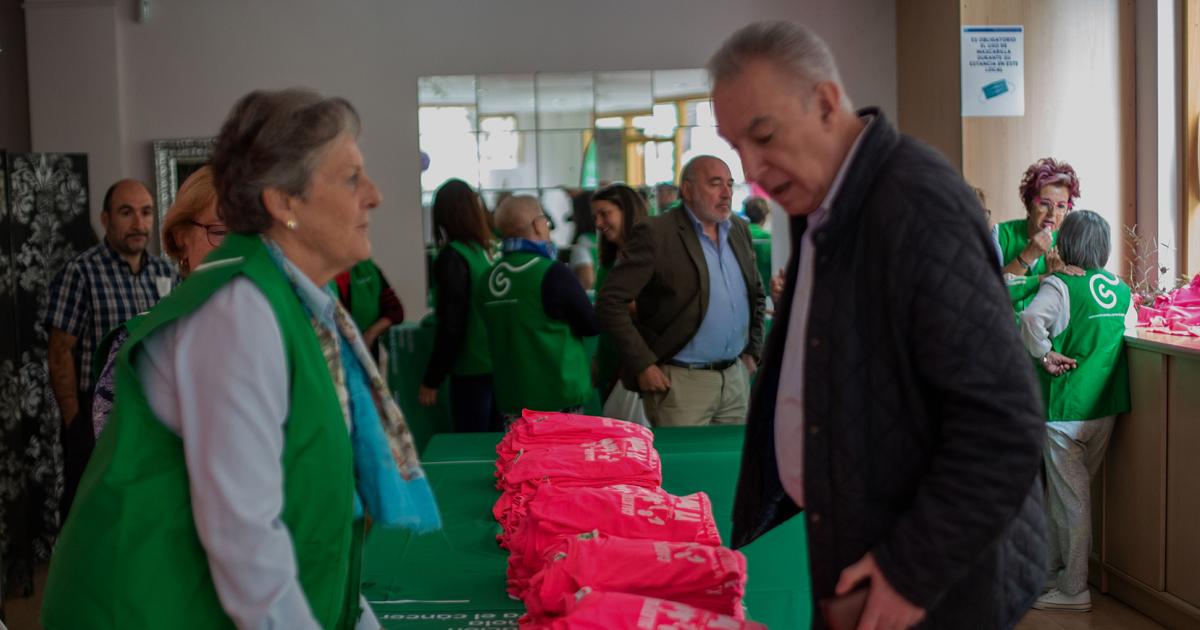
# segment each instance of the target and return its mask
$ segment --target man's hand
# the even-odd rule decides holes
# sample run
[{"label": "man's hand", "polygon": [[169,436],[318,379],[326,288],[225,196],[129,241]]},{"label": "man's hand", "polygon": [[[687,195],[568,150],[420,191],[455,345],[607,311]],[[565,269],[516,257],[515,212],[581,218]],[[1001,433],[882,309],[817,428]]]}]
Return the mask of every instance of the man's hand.
[{"label": "man's hand", "polygon": [[862,559],[843,570],[835,590],[837,595],[847,595],[863,580],[869,581],[869,592],[862,616],[856,630],[888,630],[909,628],[923,620],[925,611],[909,602],[893,589],[876,563],[871,553],[867,553]]},{"label": "man's hand", "polygon": [[423,406],[430,407],[436,404],[438,394],[438,390],[434,388],[430,388],[420,384],[418,392],[418,402]]},{"label": "man's hand", "polygon": [[1050,351],[1044,356],[1040,362],[1042,366],[1047,372],[1053,376],[1058,376],[1068,371],[1077,367],[1077,362],[1073,359],[1054,351]]},{"label": "man's hand", "polygon": [[778,302],[781,300],[786,281],[784,269],[780,269],[770,280],[770,294],[776,309],[780,308]]},{"label": "man's hand", "polygon": [[637,378],[638,385],[641,392],[667,392],[670,388],[670,380],[658,365],[651,365],[641,372]]},{"label": "man's hand", "polygon": [[748,376],[753,376],[757,370],[757,364],[755,359],[748,354],[743,354],[740,358],[745,366]]}]

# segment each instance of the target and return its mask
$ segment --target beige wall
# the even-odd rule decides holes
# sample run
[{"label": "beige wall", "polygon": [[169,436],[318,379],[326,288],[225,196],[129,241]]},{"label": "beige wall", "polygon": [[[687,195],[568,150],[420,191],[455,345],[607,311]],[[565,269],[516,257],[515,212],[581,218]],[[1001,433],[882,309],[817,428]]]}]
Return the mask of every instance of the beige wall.
[{"label": "beige wall", "polygon": [[858,104],[877,104],[893,115],[896,101],[894,4],[888,0],[747,0],[739,2],[675,0],[618,0],[600,3],[577,0],[445,0],[438,2],[363,0],[342,3],[325,0],[153,0],[149,22],[135,23],[132,2],[27,0],[33,149],[88,151],[94,213],[104,186],[122,176],[152,177],[151,140],[212,135],[236,98],[253,88],[304,85],[347,97],[360,109],[364,122],[362,143],[368,166],[386,198],[371,227],[376,257],[413,315],[423,311],[425,285],[419,205],[416,97],[416,77],[437,74],[701,67],[723,38],[742,24],[758,19],[789,19],[809,24],[828,40],[840,62],[848,91]]}]

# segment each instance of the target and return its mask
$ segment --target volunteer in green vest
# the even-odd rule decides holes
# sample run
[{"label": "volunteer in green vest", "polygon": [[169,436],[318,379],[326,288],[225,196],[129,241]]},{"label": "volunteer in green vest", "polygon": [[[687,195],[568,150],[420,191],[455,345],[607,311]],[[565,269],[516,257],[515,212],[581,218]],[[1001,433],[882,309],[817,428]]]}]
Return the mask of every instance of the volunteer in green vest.
[{"label": "volunteer in green vest", "polygon": [[770,209],[767,200],[761,197],[750,196],[743,203],[743,213],[747,218],[758,270],[763,286],[768,288],[771,284],[772,274],[771,233],[766,230],[764,226],[769,215]]},{"label": "volunteer in green vest", "polygon": [[365,343],[370,348],[374,348],[377,339],[391,327],[404,322],[404,308],[383,273],[372,260],[368,259],[339,274],[329,286],[338,296],[339,300],[361,332]]},{"label": "volunteer in green vest", "polygon": [[1043,609],[1087,611],[1092,607],[1087,585],[1089,553],[1091,549],[1090,480],[1102,462],[1116,416],[1130,409],[1128,374],[1123,340],[1125,329],[1136,324],[1130,289],[1115,275],[1103,269],[1110,254],[1110,228],[1103,218],[1094,212],[1079,210],[1068,215],[1062,223],[1057,243],[1064,263],[1084,269],[1083,275],[1054,274],[1044,279],[1035,297],[1021,315],[1021,335],[1026,348],[1038,362],[1048,423],[1044,455],[1048,492],[1051,588],[1033,607]]},{"label": "volunteer in green vest", "polygon": [[1079,268],[1066,268],[1055,246],[1058,229],[1080,194],[1080,184],[1075,171],[1068,163],[1044,157],[1028,167],[1023,175],[1019,190],[1027,214],[1026,218],[999,223],[991,231],[1014,310],[1018,314],[1026,308],[1037,292],[1040,279],[1048,275],[1064,271],[1072,275],[1083,273]]},{"label": "volunteer in green vest", "polygon": [[[596,191],[591,198],[591,205],[595,220],[596,229],[601,238],[595,290],[599,292],[609,271],[621,259],[623,246],[632,233],[635,225],[648,220],[648,209],[644,198],[635,190],[625,184],[613,184]],[[601,333],[594,361],[595,384],[604,403],[603,416],[636,422],[645,426],[649,425],[638,393],[628,391],[621,383],[619,377],[619,353],[608,333]],[[634,311],[634,303],[630,302],[630,309]]]},{"label": "volunteer in green vest", "polygon": [[84,475],[75,505],[53,552],[41,619],[46,630],[173,628],[178,629],[251,628],[327,629],[379,628],[359,590],[365,515],[376,524],[430,531],[440,527],[440,517],[402,416],[387,392],[351,318],[323,287],[339,272],[370,256],[369,213],[382,199],[366,172],[356,141],[359,117],[349,102],[301,89],[253,92],[239,100],[220,131],[211,163],[222,219],[231,232],[186,281],[131,328],[116,360],[116,404]]},{"label": "volunteer in green vest", "polygon": [[590,363],[582,337],[598,335],[600,330],[593,308],[584,290],[567,266],[555,260],[556,249],[550,237],[548,220],[537,198],[521,195],[508,198],[498,206],[495,218],[497,228],[503,237],[501,257],[486,277],[474,290],[489,337],[497,403],[507,423],[519,416],[523,410],[580,412],[591,391]]},{"label": "volunteer in green vest", "polygon": [[417,395],[421,405],[431,406],[436,403],[439,387],[449,374],[450,409],[454,432],[485,432],[503,430],[503,423],[494,399],[492,363],[487,333],[473,295],[474,289],[483,282],[491,267],[492,238],[485,211],[477,193],[461,179],[450,179],[435,192],[432,211],[435,237],[439,250],[433,266],[436,325],[433,348]]}]

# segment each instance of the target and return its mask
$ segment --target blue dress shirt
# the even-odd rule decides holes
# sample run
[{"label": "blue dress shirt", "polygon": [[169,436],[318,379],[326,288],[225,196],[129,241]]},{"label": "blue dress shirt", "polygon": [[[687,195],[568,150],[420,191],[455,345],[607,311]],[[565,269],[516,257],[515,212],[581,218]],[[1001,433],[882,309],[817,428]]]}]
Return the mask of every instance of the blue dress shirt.
[{"label": "blue dress shirt", "polygon": [[684,206],[685,211],[696,232],[704,257],[709,280],[709,297],[706,311],[699,327],[693,337],[673,359],[684,363],[707,363],[736,359],[744,350],[748,342],[750,311],[747,287],[738,260],[729,244],[730,218],[717,224],[718,242],[714,243],[704,232],[703,226],[690,209]]}]

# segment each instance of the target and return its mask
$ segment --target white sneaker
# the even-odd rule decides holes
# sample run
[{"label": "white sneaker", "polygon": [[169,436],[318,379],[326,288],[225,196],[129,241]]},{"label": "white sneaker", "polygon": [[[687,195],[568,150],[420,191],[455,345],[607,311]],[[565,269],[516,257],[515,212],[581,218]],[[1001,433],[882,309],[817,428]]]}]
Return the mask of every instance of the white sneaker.
[{"label": "white sneaker", "polygon": [[1085,612],[1092,610],[1090,591],[1086,589],[1077,595],[1068,595],[1055,588],[1042,595],[1033,605],[1033,609]]}]

